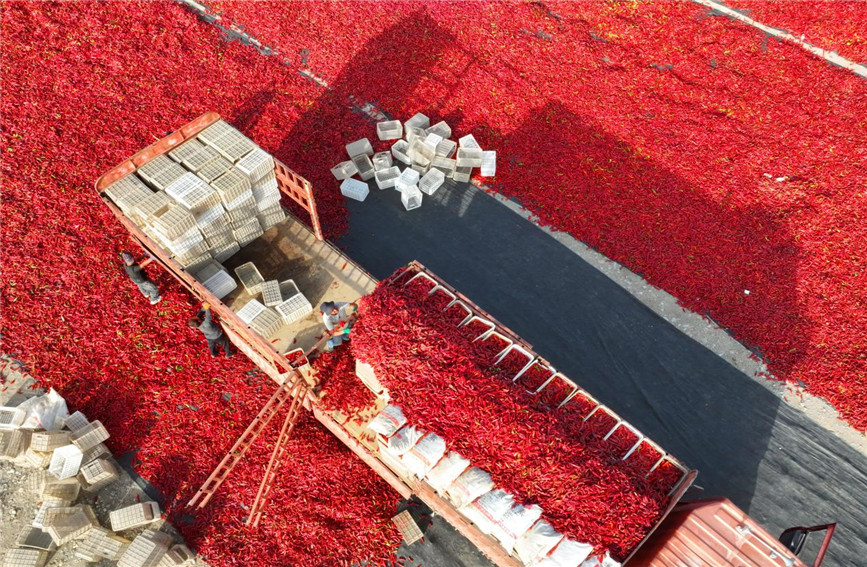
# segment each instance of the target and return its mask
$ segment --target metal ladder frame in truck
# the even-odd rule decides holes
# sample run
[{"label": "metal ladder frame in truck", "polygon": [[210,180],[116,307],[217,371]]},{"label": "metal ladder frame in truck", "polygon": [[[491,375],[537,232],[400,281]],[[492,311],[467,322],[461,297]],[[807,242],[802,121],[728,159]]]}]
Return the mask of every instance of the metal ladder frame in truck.
[{"label": "metal ladder frame in truck", "polygon": [[[113,183],[130,174],[153,159],[174,149],[221,119],[216,112],[207,112],[129,158],[100,177],[95,183],[97,193],[135,241],[199,300],[210,304],[233,343],[259,368],[281,386],[236,446],[243,445],[251,431],[257,434],[263,414],[270,420],[283,403],[291,399],[313,413],[315,418],[405,498],[415,495],[458,530],[495,564],[505,567],[521,567],[521,562],[457,511],[454,506],[425,482],[413,477],[379,454],[376,443],[367,438],[362,430],[334,412],[326,412],[317,406],[316,380],[306,358],[321,346],[322,340],[308,336],[295,348],[293,339],[276,346],[250,328],[229,305],[214,295],[124,213],[104,191]],[[662,454],[656,466],[664,459],[681,470],[683,475],[670,494],[669,503],[658,521],[624,563],[637,567],[686,565],[685,561],[698,560],[701,564],[806,567],[795,555],[801,548],[808,533],[825,529],[826,535],[814,566],[820,565],[835,525],[788,529],[778,542],[728,500],[679,502],[695,479],[697,471],[689,469],[567,378],[575,388],[572,395],[579,392],[598,405],[596,410],[608,413],[618,421],[616,427],[628,427]],[[276,228],[297,251],[306,255],[307,265],[322,271],[334,280],[332,287],[344,285],[352,300],[372,291],[377,281],[351,259],[323,238],[311,186],[309,182],[275,159],[275,173],[279,190],[310,217],[310,229],[291,213]],[[411,262],[405,270],[432,281],[436,288],[452,296],[469,314],[467,319],[478,318],[490,324],[491,329],[534,360],[545,363],[528,344],[458,291],[416,262]],[[305,355],[291,361],[287,356],[289,349],[294,354]],[[234,446],[230,453],[240,458]]]}]

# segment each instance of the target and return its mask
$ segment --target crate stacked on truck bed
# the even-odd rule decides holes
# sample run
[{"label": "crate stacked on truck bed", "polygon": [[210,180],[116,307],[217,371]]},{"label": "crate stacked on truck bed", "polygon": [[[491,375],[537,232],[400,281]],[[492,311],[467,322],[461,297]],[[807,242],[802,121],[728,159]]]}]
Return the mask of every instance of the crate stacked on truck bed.
[{"label": "crate stacked on truck bed", "polygon": [[352,347],[358,378],[389,404],[371,419],[357,415],[343,426],[409,486],[427,485],[484,533],[492,537],[521,564],[559,565],[583,562],[591,553],[623,560],[639,545],[691,482],[693,475],[677,460],[534,353],[528,345],[420,267],[413,266],[382,282],[376,292],[362,300],[361,318],[354,328]]},{"label": "crate stacked on truck bed", "polygon": [[[286,217],[281,205],[273,157],[229,124],[220,120],[166,154],[158,155],[108,187],[105,192],[124,214],[141,228],[189,273],[193,274],[217,296],[222,298],[237,286],[220,264]],[[214,280],[210,287],[205,280]]]}]

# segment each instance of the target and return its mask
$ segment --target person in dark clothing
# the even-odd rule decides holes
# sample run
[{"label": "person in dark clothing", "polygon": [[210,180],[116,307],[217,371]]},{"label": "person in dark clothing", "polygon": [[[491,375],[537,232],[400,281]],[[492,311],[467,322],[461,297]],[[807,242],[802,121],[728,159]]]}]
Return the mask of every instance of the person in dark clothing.
[{"label": "person in dark clothing", "polygon": [[155,283],[146,276],[141,265],[137,264],[132,254],[125,252],[120,253],[124,263],[124,269],[127,274],[133,283],[135,283],[141,293],[150,300],[151,306],[160,302],[162,298],[158,289]]},{"label": "person in dark clothing", "polygon": [[199,330],[206,338],[209,350],[212,357],[216,357],[219,352],[219,347],[222,347],[227,358],[231,357],[235,354],[231,347],[231,343],[219,325],[213,321],[210,310],[210,306],[206,303],[203,303],[202,308],[196,315],[198,316],[188,319],[188,326],[193,329]]}]

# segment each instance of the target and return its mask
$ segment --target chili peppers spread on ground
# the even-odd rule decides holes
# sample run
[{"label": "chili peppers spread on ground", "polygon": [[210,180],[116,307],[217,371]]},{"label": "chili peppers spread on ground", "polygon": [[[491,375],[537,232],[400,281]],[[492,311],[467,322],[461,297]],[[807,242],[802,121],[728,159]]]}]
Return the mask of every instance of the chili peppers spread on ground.
[{"label": "chili peppers spread on ground", "polygon": [[[412,424],[442,436],[451,446],[474,464],[491,473],[496,485],[514,494],[521,503],[538,503],[554,526],[570,536],[622,558],[647,534],[667,503],[666,495],[681,475],[658,475],[648,482],[644,478],[656,460],[640,472],[632,459],[620,460],[638,440],[631,432],[617,433],[610,442],[600,439],[616,424],[613,417],[599,410],[585,425],[568,410],[558,410],[552,403],[545,407],[520,384],[513,384],[501,367],[491,365],[495,355],[507,345],[497,338],[498,349],[480,348],[473,338],[490,326],[479,323],[471,333],[442,317],[442,302],[428,298],[429,284],[418,280],[404,287],[405,276],[398,276],[381,283],[375,292],[361,301],[361,317],[353,329],[352,352],[357,359],[372,365],[378,377]],[[648,465],[649,460],[642,452],[641,464]],[[552,396],[564,395],[559,385]]]},{"label": "chili peppers spread on ground", "polygon": [[[860,148],[867,146],[867,84],[861,77],[700,5],[686,2],[487,2],[465,11],[459,2],[323,2],[300,4],[290,12],[277,3],[220,2],[211,3],[218,12],[281,53],[288,65],[327,84],[306,123],[323,133],[308,142],[319,151],[339,123],[315,121],[345,107],[373,107],[404,120],[420,110],[474,136],[482,146],[499,151],[498,172],[490,187],[520,202],[544,223],[572,235],[677,297],[684,307],[711,318],[760,354],[776,378],[805,383],[811,393],[826,398],[857,430],[867,431],[867,360],[863,359],[867,321],[862,295],[867,238],[862,187],[867,186],[867,168]],[[756,18],[864,63],[865,29],[862,2],[757,2],[738,0],[733,5],[753,10]],[[426,30],[406,42],[404,32]]]}]

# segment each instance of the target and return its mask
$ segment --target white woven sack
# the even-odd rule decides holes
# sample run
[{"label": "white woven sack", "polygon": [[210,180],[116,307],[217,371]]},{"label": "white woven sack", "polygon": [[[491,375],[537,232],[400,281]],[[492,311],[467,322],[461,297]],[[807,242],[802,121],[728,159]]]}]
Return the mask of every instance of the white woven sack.
[{"label": "white woven sack", "polygon": [[399,406],[389,404],[368,424],[368,428],[385,437],[390,437],[399,429],[404,426],[407,422]]},{"label": "white woven sack", "polygon": [[395,456],[402,456],[415,446],[424,434],[424,432],[419,431],[412,425],[403,427],[388,439],[388,449],[391,454]]},{"label": "white woven sack", "polygon": [[531,505],[527,507],[520,504],[515,504],[511,509],[507,511],[492,530],[491,534],[500,541],[504,548],[511,552],[517,541],[542,515],[542,509],[536,505]]},{"label": "white woven sack", "polygon": [[470,466],[470,461],[466,459],[456,452],[452,451],[435,466],[425,475],[425,479],[430,486],[434,488],[437,492],[442,493]]},{"label": "white woven sack", "polygon": [[496,489],[488,492],[466,506],[459,510],[462,514],[472,521],[483,532],[487,534],[491,534],[497,523],[514,504],[514,497],[501,489]]},{"label": "white woven sack", "polygon": [[431,470],[444,455],[446,448],[446,443],[441,437],[433,433],[429,433],[405,454],[401,457],[405,466],[418,478],[424,477],[427,472]]},{"label": "white woven sack", "polygon": [[584,560],[588,558],[593,549],[592,545],[587,544],[564,538],[548,555],[533,567],[579,567]]},{"label": "white woven sack", "polygon": [[494,486],[490,474],[476,467],[471,467],[457,478],[445,491],[457,508],[462,508],[477,498],[493,489]]},{"label": "white woven sack", "polygon": [[516,543],[514,549],[520,559],[526,564],[540,557],[547,555],[549,551],[563,539],[563,536],[552,527],[549,523],[544,520],[538,520]]}]

